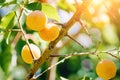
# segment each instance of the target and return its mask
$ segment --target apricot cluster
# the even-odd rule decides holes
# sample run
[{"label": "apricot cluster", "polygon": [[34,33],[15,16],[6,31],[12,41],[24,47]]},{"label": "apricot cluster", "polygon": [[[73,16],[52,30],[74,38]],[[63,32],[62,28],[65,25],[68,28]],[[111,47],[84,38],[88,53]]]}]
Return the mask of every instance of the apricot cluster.
[{"label": "apricot cluster", "polygon": [[58,25],[57,25],[53,23],[47,23],[47,18],[45,14],[42,12],[37,10],[35,11],[34,11],[27,16],[26,20],[26,24],[29,29],[33,30],[38,31],[39,34],[41,38],[42,39],[46,41],[52,41],[56,39],[58,37],[59,33],[59,29]]},{"label": "apricot cluster", "polygon": [[116,72],[116,67],[115,63],[111,60],[110,60],[104,59],[106,60],[102,60],[97,64],[96,68],[96,71],[97,75],[105,80],[108,80],[113,78],[114,76],[115,78]]},{"label": "apricot cluster", "polygon": [[[57,25],[53,23],[47,23],[47,19],[46,15],[42,12],[38,10],[31,12],[26,18],[26,24],[28,29],[36,31],[39,33],[40,38],[46,41],[52,41],[56,39],[58,37],[59,33],[59,29],[58,25]],[[33,63],[34,59],[38,59],[40,56],[40,52],[39,48],[35,45],[33,44],[28,45],[30,46],[26,45],[22,48],[22,50],[21,55],[24,62],[28,63],[29,64]]]}]

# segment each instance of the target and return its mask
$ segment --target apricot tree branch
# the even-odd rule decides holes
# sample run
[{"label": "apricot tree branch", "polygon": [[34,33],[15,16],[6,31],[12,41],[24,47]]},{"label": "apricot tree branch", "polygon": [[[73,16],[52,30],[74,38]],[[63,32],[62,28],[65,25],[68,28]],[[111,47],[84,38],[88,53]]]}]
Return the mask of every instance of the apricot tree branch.
[{"label": "apricot tree branch", "polygon": [[55,40],[51,42],[50,42],[49,46],[43,53],[39,59],[34,62],[36,63],[34,63],[32,68],[31,68],[29,73],[28,74],[26,78],[26,80],[31,80],[33,77],[35,73],[44,62],[48,59],[50,55],[53,51],[55,46],[67,33],[67,32],[72,26],[76,21],[76,19],[77,21],[79,17],[80,19],[81,14],[85,11],[86,7],[87,9],[88,7],[91,2],[91,0],[84,0],[82,4],[80,5],[78,10],[77,10],[73,16],[68,22],[64,24],[64,28],[63,26],[62,28],[59,35],[56,40]]}]

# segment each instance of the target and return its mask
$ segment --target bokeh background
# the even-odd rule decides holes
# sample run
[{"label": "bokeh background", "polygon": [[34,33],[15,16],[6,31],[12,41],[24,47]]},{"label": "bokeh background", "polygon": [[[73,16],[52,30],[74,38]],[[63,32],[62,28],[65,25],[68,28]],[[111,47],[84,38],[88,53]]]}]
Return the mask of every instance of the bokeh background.
[{"label": "bokeh background", "polygon": [[[86,52],[90,52],[95,51],[98,46],[99,42],[101,42],[99,46],[98,51],[107,51],[111,50],[113,51],[109,51],[114,55],[120,57],[120,53],[119,55],[120,49],[120,0],[92,0],[92,2],[88,8],[83,13],[80,18],[82,25],[79,23],[77,21],[73,26],[68,32],[68,36],[69,35],[78,42],[83,46],[81,46],[77,43],[66,36],[61,40],[59,42],[56,46],[55,50],[54,50],[53,54],[68,54]],[[29,70],[32,65],[27,65],[29,64],[24,63],[21,57],[21,51],[22,47],[26,44],[25,39],[21,36],[17,41],[16,37],[18,32],[12,32],[1,30],[6,28],[0,26],[0,80],[24,80],[25,77]],[[102,79],[98,77],[95,70],[96,64],[97,64],[99,60],[97,56],[95,55],[89,55],[85,56],[74,56],[66,60],[62,63],[51,69],[41,76],[38,80],[102,80]],[[52,20],[50,15],[49,19],[49,22],[55,22],[66,23],[72,16],[76,10],[76,6],[74,0],[48,0],[48,4],[49,4],[53,7],[54,7],[57,12],[57,16],[52,15]],[[0,25],[3,25],[2,21],[4,17],[8,14],[13,11],[18,11],[18,15],[19,13],[18,3],[22,5],[22,0],[0,0]],[[26,16],[26,12],[22,15],[21,22],[22,25],[27,34],[28,39],[29,37],[29,42],[32,43],[36,44],[41,50],[42,53],[45,50],[49,43],[42,40],[39,36],[37,32],[31,31],[26,28],[25,20]],[[119,60],[103,52],[101,52],[99,56],[103,59],[109,59],[113,60],[116,64],[117,68],[117,72],[115,78],[110,80],[120,80],[120,64]],[[49,66],[53,65],[63,58],[64,57],[50,57],[49,60],[44,63],[39,69],[36,74],[37,75],[46,70]],[[14,29],[18,28],[16,19],[14,19],[8,20],[10,19],[8,16],[6,20],[11,21],[10,24],[7,22],[5,26],[13,26]],[[77,0],[81,5],[84,0]],[[83,25],[87,28],[88,33],[84,30]],[[50,9],[48,11],[49,14],[53,14]],[[10,4],[5,4],[8,3]]]}]

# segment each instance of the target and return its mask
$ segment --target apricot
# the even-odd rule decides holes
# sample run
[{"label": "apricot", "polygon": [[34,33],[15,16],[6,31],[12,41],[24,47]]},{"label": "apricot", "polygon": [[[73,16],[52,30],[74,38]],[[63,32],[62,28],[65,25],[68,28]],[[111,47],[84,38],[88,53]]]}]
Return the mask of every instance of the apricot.
[{"label": "apricot", "polygon": [[109,60],[105,59],[107,60],[102,60],[98,63],[96,67],[96,71],[97,75],[105,80],[108,80],[114,77],[115,77],[116,73],[116,67],[115,63],[111,60]]},{"label": "apricot", "polygon": [[38,10],[31,12],[26,18],[26,24],[28,28],[29,29],[33,30],[38,31],[42,30],[45,26],[47,22],[47,18],[45,14],[42,12]]},{"label": "apricot", "polygon": [[58,25],[52,23],[48,23],[44,29],[38,32],[40,37],[42,37],[40,38],[46,41],[52,41],[56,39],[58,37],[59,33],[59,29]]},{"label": "apricot", "polygon": [[[34,60],[35,59],[38,59],[41,55],[40,49],[35,45],[34,44],[30,44],[30,48],[30,49],[29,49],[28,45],[24,45],[22,49],[21,55],[24,62],[29,63],[27,64],[32,64]],[[31,49],[32,52],[32,54],[31,54],[30,50]],[[33,59],[32,55],[35,57],[34,58],[34,59]]]}]

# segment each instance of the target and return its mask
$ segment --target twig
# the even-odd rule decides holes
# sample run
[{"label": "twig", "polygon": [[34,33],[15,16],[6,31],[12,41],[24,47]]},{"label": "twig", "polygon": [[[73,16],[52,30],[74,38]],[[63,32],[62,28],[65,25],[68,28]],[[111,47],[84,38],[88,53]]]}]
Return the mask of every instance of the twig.
[{"label": "twig", "polygon": [[97,52],[101,44],[101,42],[99,41],[96,49],[94,53],[98,58],[100,61],[101,59]]},{"label": "twig", "polygon": [[120,58],[119,57],[112,54],[111,51],[118,51],[119,53],[119,47],[118,49],[117,48],[110,50],[106,51],[102,51],[98,53],[106,53],[111,56],[119,60],[120,60]]},{"label": "twig", "polygon": [[92,52],[81,52],[83,53],[79,53],[67,54],[51,54],[50,57],[61,57],[74,56],[80,56],[92,54]]},{"label": "twig", "polygon": [[59,64],[64,62],[65,60],[70,58],[72,56],[68,56],[64,58],[55,64],[51,66],[44,71],[40,74],[35,77],[33,77],[33,80],[38,78],[46,72]]},{"label": "twig", "polygon": [[120,58],[112,54],[111,51],[118,51],[120,50],[116,48],[111,50],[106,51],[102,51],[98,53],[106,53],[111,56],[119,60],[120,60]]},{"label": "twig", "polygon": [[83,2],[79,7],[79,8],[75,13],[71,19],[65,24],[64,23],[64,27],[62,27],[62,28],[59,35],[56,40],[55,40],[51,42],[50,42],[49,46],[44,52],[38,60],[36,60],[36,62],[32,65],[34,66],[30,69],[30,73],[29,71],[27,78],[26,76],[26,80],[30,80],[33,76],[34,74],[39,68],[49,57],[51,53],[52,53],[55,46],[67,33],[67,32],[72,26],[76,21],[77,18],[80,18],[81,14],[83,13],[86,8],[88,8],[89,4],[93,1],[89,0],[84,0]]},{"label": "twig", "polygon": [[66,36],[70,38],[72,40],[78,44],[83,48],[85,47],[77,41],[69,35],[67,34]]},{"label": "twig", "polygon": [[21,32],[21,29],[4,29],[0,28],[0,31],[7,32]]},{"label": "twig", "polygon": [[[20,14],[17,19],[18,23],[19,28],[20,26],[21,32],[22,32],[26,42],[30,51],[31,55],[34,61],[35,57],[36,56],[34,56],[30,47],[30,45],[27,38],[26,34],[23,29],[22,25],[20,23],[20,19],[22,15],[22,13],[24,9],[22,7]],[[16,15],[17,18],[17,13],[15,13]]]},{"label": "twig", "polygon": [[83,28],[90,37],[89,30],[88,32],[86,25],[85,27],[85,23],[84,25],[83,22],[79,19],[78,21],[79,23]]},{"label": "twig", "polygon": [[106,52],[107,54],[119,60],[120,62],[120,58],[108,52]]},{"label": "twig", "polygon": [[107,52],[116,51],[114,50],[119,50],[119,48],[115,48],[107,51]]},{"label": "twig", "polygon": [[63,27],[64,27],[64,24],[62,23],[54,22],[54,23]]},{"label": "twig", "polygon": [[[95,55],[93,53],[95,52],[81,52],[83,53],[79,53],[67,54],[51,54],[50,57],[62,57],[73,56],[77,56],[90,55]],[[105,51],[99,51],[101,52],[96,52],[100,54],[101,53],[106,53],[111,56],[119,60],[120,60],[120,58],[116,56],[109,52]],[[102,59],[98,56],[100,60]]]},{"label": "twig", "polygon": [[12,42],[13,46],[15,47],[16,44],[22,35],[22,32],[18,32],[15,37],[13,41]]},{"label": "twig", "polygon": [[95,54],[97,54],[97,52],[101,44],[101,42],[99,41],[96,49],[94,53]]}]

